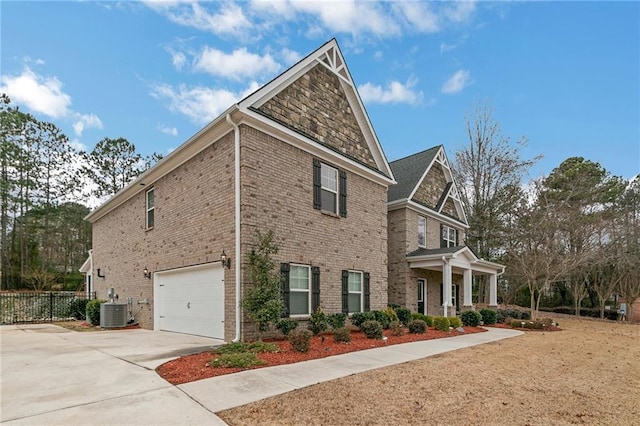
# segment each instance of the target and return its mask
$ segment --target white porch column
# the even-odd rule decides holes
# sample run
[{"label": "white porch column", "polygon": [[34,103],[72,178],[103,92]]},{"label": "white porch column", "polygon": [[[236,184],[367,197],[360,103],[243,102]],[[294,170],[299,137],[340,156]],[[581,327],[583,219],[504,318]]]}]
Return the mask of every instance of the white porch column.
[{"label": "white porch column", "polygon": [[463,300],[463,306],[468,307],[472,306],[472,269],[467,269],[463,271],[463,287],[464,291]]},{"label": "white porch column", "polygon": [[489,291],[490,300],[489,305],[492,306],[497,306],[497,274],[490,274],[489,278],[489,282],[490,286]]},{"label": "white porch column", "polygon": [[452,297],[451,293],[452,281],[452,274],[451,265],[445,260],[443,267],[443,305],[444,317],[448,317],[448,306],[450,305]]}]

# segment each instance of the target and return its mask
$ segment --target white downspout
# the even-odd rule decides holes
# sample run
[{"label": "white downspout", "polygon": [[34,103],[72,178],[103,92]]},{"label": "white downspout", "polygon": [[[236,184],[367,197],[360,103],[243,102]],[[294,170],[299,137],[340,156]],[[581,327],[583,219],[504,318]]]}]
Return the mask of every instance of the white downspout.
[{"label": "white downspout", "polygon": [[235,223],[235,295],[236,299],[235,314],[235,336],[232,342],[237,342],[240,340],[241,306],[240,300],[241,284],[241,264],[240,260],[241,256],[240,239],[240,188],[240,135],[238,126],[233,122],[230,114],[226,114],[226,121],[234,128],[234,179]]}]

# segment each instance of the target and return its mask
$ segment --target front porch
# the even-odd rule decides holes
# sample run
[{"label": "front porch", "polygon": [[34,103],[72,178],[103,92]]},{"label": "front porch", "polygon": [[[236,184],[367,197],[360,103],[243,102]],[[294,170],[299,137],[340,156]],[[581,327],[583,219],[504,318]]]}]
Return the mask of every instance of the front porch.
[{"label": "front porch", "polygon": [[[418,313],[422,309],[425,314],[430,315],[455,316],[457,311],[463,311],[473,309],[472,295],[473,291],[473,276],[487,275],[489,283],[490,306],[497,306],[497,277],[504,272],[504,266],[499,264],[480,259],[466,246],[451,247],[436,249],[419,249],[407,255],[407,261],[412,272],[417,278],[417,303]],[[439,304],[434,303],[435,293],[439,293]],[[462,305],[460,305],[460,293],[462,293]]]}]

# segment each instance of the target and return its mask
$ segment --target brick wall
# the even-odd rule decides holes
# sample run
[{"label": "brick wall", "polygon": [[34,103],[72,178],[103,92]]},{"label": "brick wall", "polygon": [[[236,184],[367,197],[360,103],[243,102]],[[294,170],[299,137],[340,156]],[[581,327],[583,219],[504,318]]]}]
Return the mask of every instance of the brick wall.
[{"label": "brick wall", "polygon": [[[93,224],[93,244],[94,268],[100,268],[105,278],[98,278],[94,271],[94,280],[98,298],[106,298],[107,288],[113,287],[123,303],[128,296],[133,298],[133,310],[140,325],[145,328],[153,328],[153,280],[144,278],[142,271],[146,267],[152,272],[210,262],[219,261],[223,248],[228,253],[234,253],[233,199],[233,135],[228,134],[175,170],[154,182],[150,182],[135,196]],[[234,327],[233,307],[235,303],[233,270],[225,269],[225,338],[232,338]],[[155,227],[149,230],[145,230],[145,191],[152,187],[155,192]],[[143,299],[149,299],[149,305],[136,303]]]},{"label": "brick wall", "polygon": [[[242,142],[241,160],[242,206],[242,252],[244,257],[249,252],[256,230],[265,231],[273,229],[281,250],[276,257],[277,262],[292,262],[320,267],[320,304],[327,313],[341,312],[341,270],[348,269],[370,272],[371,310],[384,308],[387,304],[387,225],[386,188],[347,171],[347,201],[348,213],[346,218],[330,215],[313,208],[313,156],[303,151],[247,126],[241,126]],[[243,288],[249,284],[246,274],[243,278]]]}]

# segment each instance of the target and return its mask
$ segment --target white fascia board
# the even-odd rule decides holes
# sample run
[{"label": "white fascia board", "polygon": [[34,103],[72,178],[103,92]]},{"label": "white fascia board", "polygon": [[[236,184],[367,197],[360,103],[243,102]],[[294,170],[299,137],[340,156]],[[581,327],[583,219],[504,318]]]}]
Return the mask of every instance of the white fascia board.
[{"label": "white fascia board", "polygon": [[504,265],[489,261],[482,259],[478,259],[474,264],[475,266],[479,266],[484,268],[485,269],[492,270],[495,272],[501,273],[505,271],[505,267]]},{"label": "white fascia board", "polygon": [[394,179],[385,176],[380,173],[366,167],[300,134],[256,112],[243,108],[239,124],[245,124],[273,137],[280,140],[342,168],[387,187],[396,183]]},{"label": "white fascia board", "polygon": [[400,200],[396,200],[387,203],[387,209],[390,211],[406,208],[415,211],[421,215],[428,216],[434,219],[436,219],[448,225],[455,227],[461,227],[465,229],[470,228],[467,224],[451,218],[408,199],[401,199]]},{"label": "white fascia board", "polygon": [[158,180],[183,164],[227,134],[232,131],[232,127],[226,122],[226,115],[231,113],[237,109],[237,105],[233,105],[221,115],[191,137],[168,155],[138,177],[113,196],[87,215],[84,219],[93,223],[140,192],[149,188]]}]

